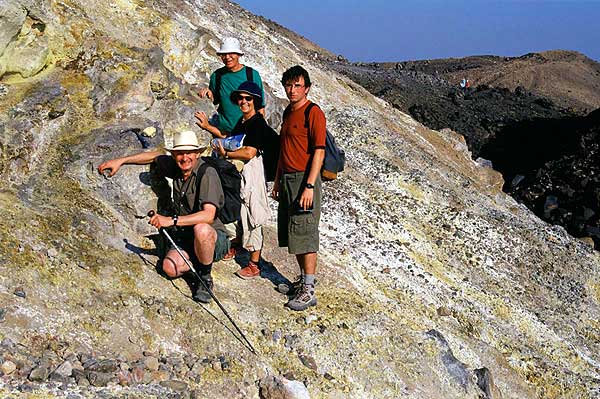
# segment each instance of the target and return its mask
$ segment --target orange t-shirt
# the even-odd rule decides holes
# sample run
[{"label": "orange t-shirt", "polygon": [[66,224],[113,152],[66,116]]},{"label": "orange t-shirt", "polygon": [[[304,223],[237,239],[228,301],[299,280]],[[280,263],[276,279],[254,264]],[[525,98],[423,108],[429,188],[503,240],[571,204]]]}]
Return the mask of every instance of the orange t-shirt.
[{"label": "orange t-shirt", "polygon": [[282,125],[280,139],[281,144],[280,161],[280,167],[283,173],[290,173],[307,171],[310,166],[311,157],[315,149],[325,149],[326,141],[326,121],[325,116],[321,109],[317,106],[313,106],[310,112],[308,120],[309,124],[309,130],[305,126],[305,109],[311,102],[307,100],[307,103],[299,109],[295,110],[289,112]]}]

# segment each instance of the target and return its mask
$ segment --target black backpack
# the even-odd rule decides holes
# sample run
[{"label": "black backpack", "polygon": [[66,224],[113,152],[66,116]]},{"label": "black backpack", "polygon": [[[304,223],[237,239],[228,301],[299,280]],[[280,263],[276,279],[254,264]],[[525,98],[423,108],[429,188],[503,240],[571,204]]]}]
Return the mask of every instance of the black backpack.
[{"label": "black backpack", "polygon": [[[336,145],[335,139],[329,130],[326,128],[326,141],[325,156],[321,172],[321,177],[323,181],[329,181],[337,178],[337,173],[344,171],[345,161],[345,151]],[[306,129],[309,129],[309,115],[313,107],[319,107],[316,103],[309,103],[304,112],[305,120],[304,125]],[[290,111],[289,106],[284,110],[283,119],[286,118]]]},{"label": "black backpack", "polygon": [[[229,73],[229,70],[225,67],[221,67],[215,71],[215,90],[213,93],[213,104],[219,104],[221,100],[220,95],[221,82],[223,74]],[[246,70],[246,77],[247,81],[253,82],[253,70],[250,66],[245,66]]]},{"label": "black backpack", "polygon": [[264,136],[263,149],[261,153],[263,159],[263,163],[266,182],[274,181],[277,171],[280,151],[280,137],[274,129],[269,128],[267,134]]},{"label": "black backpack", "polygon": [[197,180],[196,198],[193,212],[197,212],[198,202],[199,188],[202,177],[209,166],[214,168],[217,172],[219,176],[224,194],[225,202],[223,208],[217,210],[217,215],[223,223],[229,223],[234,222],[240,219],[240,213],[242,201],[240,196],[241,182],[241,176],[233,164],[221,158],[207,157],[200,157],[204,162],[199,169]]}]

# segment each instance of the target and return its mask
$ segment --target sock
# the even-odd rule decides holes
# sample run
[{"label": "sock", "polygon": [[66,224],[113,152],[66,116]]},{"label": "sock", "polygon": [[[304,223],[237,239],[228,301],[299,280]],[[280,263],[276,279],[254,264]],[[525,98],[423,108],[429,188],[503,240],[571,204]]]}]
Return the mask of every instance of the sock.
[{"label": "sock", "polygon": [[314,287],[315,281],[315,275],[313,274],[304,274],[304,279],[303,277],[304,283],[304,284],[309,285],[313,285]]},{"label": "sock", "polygon": [[207,265],[201,264],[198,265],[198,274],[202,277],[206,276],[210,276],[210,275],[212,271],[212,263],[211,263]]}]

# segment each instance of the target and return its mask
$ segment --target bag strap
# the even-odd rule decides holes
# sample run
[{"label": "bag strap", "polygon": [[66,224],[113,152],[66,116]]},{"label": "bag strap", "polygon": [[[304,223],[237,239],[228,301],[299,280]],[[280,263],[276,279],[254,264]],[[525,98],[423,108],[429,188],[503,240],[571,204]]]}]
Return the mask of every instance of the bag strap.
[{"label": "bag strap", "polygon": [[196,177],[196,193],[193,206],[192,213],[196,213],[200,210],[198,204],[200,188],[201,182],[206,170],[210,165],[205,161],[203,163],[199,168]]},{"label": "bag strap", "polygon": [[213,104],[221,103],[220,102],[221,98],[220,97],[220,92],[222,76],[226,73],[227,70],[226,67],[221,67],[215,71],[215,91],[213,94]]},{"label": "bag strap", "polygon": [[305,118],[304,128],[309,129],[309,119],[310,113],[313,107],[317,106],[318,108],[318,105],[312,102],[310,102],[306,108],[304,112]]}]

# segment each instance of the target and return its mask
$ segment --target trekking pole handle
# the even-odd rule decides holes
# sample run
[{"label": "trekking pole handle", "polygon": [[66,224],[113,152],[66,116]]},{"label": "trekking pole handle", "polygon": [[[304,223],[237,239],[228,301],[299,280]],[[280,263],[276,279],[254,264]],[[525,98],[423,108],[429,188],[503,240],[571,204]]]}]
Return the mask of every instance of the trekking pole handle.
[{"label": "trekking pole handle", "polygon": [[149,210],[147,214],[148,217],[152,217],[157,213],[153,210]]}]

